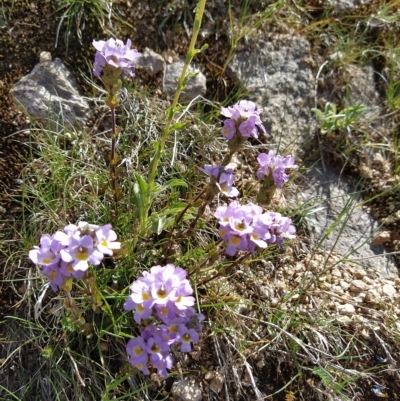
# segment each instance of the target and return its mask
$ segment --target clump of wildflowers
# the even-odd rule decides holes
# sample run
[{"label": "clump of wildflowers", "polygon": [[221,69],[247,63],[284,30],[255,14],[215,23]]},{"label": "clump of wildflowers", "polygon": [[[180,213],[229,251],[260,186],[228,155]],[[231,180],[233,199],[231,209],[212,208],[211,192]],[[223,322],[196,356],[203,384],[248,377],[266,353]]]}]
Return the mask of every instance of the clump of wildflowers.
[{"label": "clump of wildflowers", "polygon": [[233,185],[235,177],[231,168],[225,168],[221,166],[205,165],[204,168],[198,168],[203,172],[215,179],[215,184],[220,192],[224,194],[229,197],[234,197],[239,195],[239,192]]},{"label": "clump of wildflowers", "polygon": [[286,172],[286,169],[293,169],[298,168],[292,156],[283,157],[279,155],[276,155],[274,151],[270,150],[268,154],[262,152],[257,158],[260,167],[257,171],[257,176],[262,182],[257,198],[257,202],[264,205],[269,204],[274,194],[277,187],[282,188],[283,183],[288,182],[289,178]]},{"label": "clump of wildflowers", "polygon": [[284,170],[289,169],[298,168],[298,166],[294,164],[295,160],[292,156],[283,157],[279,155],[276,155],[274,151],[270,150],[268,154],[262,153],[257,157],[257,160],[260,166],[260,167],[257,171],[257,176],[259,180],[261,180],[266,177],[272,177],[275,183],[278,188],[282,188],[282,184],[289,181],[289,177]]},{"label": "clump of wildflowers", "polygon": [[89,262],[93,265],[99,265],[103,259],[104,255],[113,255],[113,250],[120,249],[120,243],[116,242],[117,236],[110,224],[100,226],[89,224],[85,222],[79,222],[78,225],[70,224],[65,227],[63,231],[57,231],[54,235],[43,234],[40,239],[40,245],[29,251],[29,257],[31,261],[40,266],[43,274],[47,277],[53,290],[56,292],[69,278],[74,278],[78,279],[82,278],[89,267]]},{"label": "clump of wildflowers", "polygon": [[235,151],[239,149],[247,138],[253,137],[254,138],[258,138],[259,129],[264,132],[266,131],[259,116],[261,115],[262,109],[256,109],[255,103],[247,100],[240,100],[238,103],[231,107],[221,107],[221,114],[228,118],[224,121],[224,125],[220,132],[229,142],[230,149]]},{"label": "clump of wildflowers", "polygon": [[156,368],[160,376],[167,377],[168,373],[167,369],[171,369],[173,364],[173,358],[171,354],[171,347],[179,346],[181,352],[191,352],[191,344],[199,341],[199,336],[202,326],[199,322],[204,320],[204,316],[195,312],[193,306],[196,300],[190,295],[194,292],[189,282],[186,278],[186,271],[172,264],[164,266],[153,266],[149,272],[144,272],[142,277],[136,280],[130,287],[131,293],[124,305],[124,310],[134,310],[134,320],[139,324],[144,324],[140,336],[132,338],[127,344],[127,352],[129,356],[129,362],[145,374],[150,374],[149,366]]},{"label": "clump of wildflowers", "polygon": [[254,252],[259,248],[266,248],[268,244],[276,243],[280,247],[282,247],[284,238],[291,239],[295,238],[296,229],[291,223],[291,219],[276,212],[263,212],[263,208],[250,202],[246,205],[242,205],[237,201],[233,201],[227,206],[222,206],[218,207],[214,215],[218,219],[219,225],[219,233],[223,241],[227,243],[226,254],[234,256],[238,250]]},{"label": "clump of wildflowers", "polygon": [[115,40],[111,38],[107,41],[99,40],[100,41],[93,40],[92,43],[96,50],[93,71],[94,76],[100,76],[107,64],[115,69],[120,69],[119,73],[123,72],[133,77],[135,75],[133,71],[135,66],[135,63],[141,55],[136,49],[131,49],[131,40],[128,38],[126,45],[119,39]]}]

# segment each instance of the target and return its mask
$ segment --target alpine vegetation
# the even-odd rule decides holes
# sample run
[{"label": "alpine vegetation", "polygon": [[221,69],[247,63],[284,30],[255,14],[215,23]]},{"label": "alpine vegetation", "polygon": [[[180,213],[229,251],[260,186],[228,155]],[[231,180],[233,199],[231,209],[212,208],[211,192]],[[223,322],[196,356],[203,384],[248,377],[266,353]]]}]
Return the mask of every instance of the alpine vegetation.
[{"label": "alpine vegetation", "polygon": [[[194,298],[194,289],[225,274],[221,261],[231,263],[230,269],[272,245],[282,248],[285,240],[294,239],[296,231],[291,219],[273,210],[267,210],[255,203],[240,204],[241,192],[235,186],[235,173],[229,165],[234,154],[242,151],[246,141],[266,131],[260,118],[261,110],[250,100],[241,100],[232,106],[222,107],[220,113],[225,119],[220,132],[227,142],[227,151],[220,165],[207,164],[198,169],[209,177],[209,182],[194,199],[174,204],[166,202],[161,208],[157,197],[165,191],[184,184],[176,179],[158,184],[159,164],[165,152],[168,138],[172,130],[179,130],[182,126],[171,122],[180,109],[177,103],[180,92],[184,87],[187,66],[196,51],[191,47],[177,90],[178,95],[167,111],[167,123],[160,140],[153,143],[154,149],[149,161],[147,177],[136,173],[131,178],[135,180],[132,199],[124,192],[126,187],[118,185],[116,145],[118,135],[122,129],[116,125],[116,109],[120,101],[118,95],[122,85],[121,77],[134,77],[134,66],[140,55],[128,38],[126,44],[118,39],[92,41],[96,51],[93,66],[93,75],[101,80],[107,93],[105,101],[111,112],[110,184],[113,200],[112,221],[116,231],[108,224],[102,226],[81,221],[77,224],[69,224],[54,234],[41,234],[40,245],[29,251],[29,256],[48,280],[54,293],[62,289],[66,297],[64,304],[70,322],[84,331],[89,330],[84,311],[76,304],[75,291],[82,300],[82,286],[75,286],[73,280],[81,279],[86,287],[86,299],[90,299],[94,312],[112,314],[107,298],[109,290],[103,279],[106,257],[118,266],[121,262],[114,257],[134,256],[139,246],[137,242],[145,238],[153,240],[155,235],[162,235],[166,244],[154,249],[157,257],[168,260],[167,265],[146,266],[141,277],[137,278],[137,266],[131,265],[125,271],[125,276],[133,277],[129,296],[122,287],[118,297],[126,300],[115,313],[125,317],[124,311],[133,311],[133,320],[128,319],[127,327],[115,331],[116,336],[130,337],[126,344],[127,359],[132,367],[147,375],[155,372],[164,379],[174,367],[174,361],[180,352],[191,352],[194,342],[201,346],[201,334],[206,316],[200,313],[199,298]],[[186,270],[173,264],[181,255],[175,250],[174,244],[190,239],[207,207],[214,209],[209,218],[215,217],[213,234],[221,238],[207,250],[205,262],[200,263],[188,274]],[[275,191],[289,181],[288,171],[297,167],[292,156],[280,156],[271,151],[257,157],[260,166],[256,176],[261,181],[260,194],[268,187],[268,195],[261,203],[267,207]],[[132,233],[125,233],[125,238],[118,242],[116,233],[124,225],[123,206],[134,202],[136,220],[130,223]],[[208,259],[216,274],[202,281],[196,273],[201,272]],[[217,195],[224,204],[216,207],[213,202]],[[222,242],[226,249],[216,252],[217,248]],[[195,24],[194,37],[200,24]],[[217,259],[209,259],[212,254],[218,255]],[[201,18],[201,8],[195,17]],[[130,244],[122,250],[124,242]],[[117,315],[110,318],[115,323]]]}]

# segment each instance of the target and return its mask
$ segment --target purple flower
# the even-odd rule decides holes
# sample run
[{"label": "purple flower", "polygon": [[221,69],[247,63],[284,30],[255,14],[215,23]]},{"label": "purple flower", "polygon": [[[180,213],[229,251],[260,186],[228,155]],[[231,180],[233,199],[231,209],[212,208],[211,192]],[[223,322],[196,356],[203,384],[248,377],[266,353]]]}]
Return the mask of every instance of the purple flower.
[{"label": "purple flower", "polygon": [[194,329],[190,329],[184,325],[180,325],[179,328],[179,333],[181,345],[181,352],[190,352],[191,350],[191,343],[194,342],[198,342],[199,340],[199,335]]},{"label": "purple flower", "polygon": [[150,374],[149,370],[147,366],[148,360],[148,354],[145,349],[146,345],[145,341],[140,337],[134,337],[128,341],[126,347],[128,355],[130,356],[129,361],[132,365],[140,370],[145,374],[148,375]]},{"label": "purple flower", "polygon": [[202,171],[208,175],[215,178],[218,181],[214,183],[222,193],[229,197],[233,197],[239,195],[239,192],[233,185],[235,177],[231,168],[225,168],[221,166],[205,165],[204,168],[198,168]]},{"label": "purple flower", "polygon": [[57,263],[60,258],[60,256],[58,252],[59,242],[52,237],[48,234],[43,234],[40,239],[40,247],[35,246],[33,250],[29,251],[29,257],[33,263],[44,266]]},{"label": "purple flower", "polygon": [[[167,377],[168,370],[172,368],[173,359],[170,353],[170,348],[181,344],[181,350],[191,350],[191,342],[197,342],[199,338],[198,332],[202,330],[200,321],[204,320],[204,316],[196,313],[193,307],[195,300],[191,295],[193,291],[185,270],[172,264],[168,264],[164,266],[153,266],[149,272],[143,272],[143,277],[137,279],[130,287],[131,293],[124,305],[124,310],[134,310],[134,319],[138,324],[149,318],[153,322],[142,329],[140,339],[130,340],[127,345],[130,363],[138,368],[145,374],[149,374],[149,363],[163,377]],[[147,360],[143,355],[145,350]]]},{"label": "purple flower", "polygon": [[47,278],[49,280],[51,287],[55,293],[56,292],[57,292],[60,285],[64,284],[65,280],[65,279],[62,275],[57,263],[55,264],[48,265],[43,267],[42,272]]},{"label": "purple flower", "polygon": [[95,231],[97,242],[97,249],[104,254],[109,255],[113,255],[113,250],[120,249],[121,245],[120,242],[116,242],[117,236],[115,232],[111,228],[111,224],[107,224],[107,225],[100,227]]},{"label": "purple flower", "polygon": [[284,159],[281,155],[276,155],[274,151],[270,150],[268,154],[262,153],[257,157],[260,167],[257,171],[257,177],[261,180],[265,177],[269,177],[272,175],[274,181],[277,187],[281,189],[283,182],[288,182],[289,178],[284,169],[293,168],[298,168],[298,166],[294,164],[294,158],[291,156],[286,156]]},{"label": "purple flower", "polygon": [[225,251],[227,255],[234,256],[238,250],[254,252],[259,248],[266,248],[268,244],[277,243],[281,248],[284,238],[289,239],[295,238],[295,228],[291,223],[291,219],[274,212],[267,212],[263,213],[263,209],[259,206],[252,203],[242,206],[236,200],[228,206],[224,206],[218,207],[214,215],[219,221],[219,232],[223,241],[227,243]]},{"label": "purple flower", "polygon": [[228,119],[224,121],[224,125],[220,132],[227,140],[231,140],[233,137],[236,131],[236,122],[232,119]]},{"label": "purple flower", "polygon": [[255,103],[247,100],[240,100],[238,103],[231,107],[221,107],[221,114],[229,119],[224,121],[224,126],[221,130],[221,134],[228,140],[232,140],[236,134],[244,138],[252,137],[257,138],[258,136],[258,130],[265,132],[265,129],[259,116],[263,109],[256,109]]},{"label": "purple flower", "polygon": [[100,40],[98,41],[93,40],[92,44],[96,48],[95,61],[93,67],[93,72],[94,76],[99,76],[102,72],[106,65],[109,65],[119,69],[133,77],[134,73],[135,61],[142,55],[135,49],[131,49],[131,40],[128,39],[126,45],[120,40],[115,40],[111,38],[107,41]]},{"label": "purple flower", "polygon": [[82,237],[77,233],[70,238],[69,248],[68,251],[62,252],[62,257],[65,262],[69,262],[73,261],[73,269],[78,270],[86,271],[89,267],[88,262],[90,262],[94,265],[99,265],[103,258],[103,253],[93,247],[93,238],[89,235],[83,235]]}]

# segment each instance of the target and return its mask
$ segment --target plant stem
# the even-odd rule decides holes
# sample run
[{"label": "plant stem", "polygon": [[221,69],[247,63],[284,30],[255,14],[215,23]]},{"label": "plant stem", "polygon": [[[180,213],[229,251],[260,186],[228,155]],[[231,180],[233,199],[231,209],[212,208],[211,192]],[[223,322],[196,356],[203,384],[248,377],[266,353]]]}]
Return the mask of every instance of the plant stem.
[{"label": "plant stem", "polygon": [[[154,158],[148,178],[148,183],[150,188],[157,174],[158,165],[166,142],[169,136],[172,122],[178,102],[181,93],[184,88],[184,81],[187,74],[187,71],[191,61],[196,53],[195,46],[200,29],[205,7],[206,0],[200,0],[197,6],[191,41],[189,47],[181,74],[178,80],[177,89],[172,104],[169,109],[167,121],[160,142],[156,147]],[[147,205],[148,210],[151,205]]]},{"label": "plant stem", "polygon": [[115,212],[117,215],[117,210],[118,196],[116,178],[116,143],[118,135],[118,132],[116,128],[116,121],[115,108],[114,106],[110,106],[111,111],[112,125],[111,151],[110,162],[110,171],[111,185],[114,197]]}]

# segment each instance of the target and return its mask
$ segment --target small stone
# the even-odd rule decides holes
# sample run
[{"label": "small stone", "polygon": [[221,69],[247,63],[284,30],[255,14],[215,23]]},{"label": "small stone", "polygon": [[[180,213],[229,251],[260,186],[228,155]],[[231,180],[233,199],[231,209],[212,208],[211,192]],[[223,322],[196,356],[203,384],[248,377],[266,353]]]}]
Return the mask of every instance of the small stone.
[{"label": "small stone", "polygon": [[343,295],[344,294],[344,290],[338,285],[334,285],[332,288],[332,290],[336,293],[340,295]]},{"label": "small stone", "polygon": [[341,288],[345,291],[347,291],[349,289],[350,285],[349,283],[343,280],[340,280],[339,284]]},{"label": "small stone", "polygon": [[371,245],[380,245],[389,242],[391,239],[391,233],[388,231],[384,231],[382,232],[381,232],[372,240]]},{"label": "small stone", "polygon": [[173,399],[176,401],[202,401],[202,393],[197,383],[187,381],[186,379],[182,379],[173,383],[172,387],[171,392],[175,398]]},{"label": "small stone", "polygon": [[367,290],[368,288],[368,286],[364,281],[360,280],[353,280],[350,285],[350,291],[358,293],[358,292],[362,292]]},{"label": "small stone", "polygon": [[212,380],[215,376],[215,371],[209,371],[205,373],[204,378],[207,382],[208,381]]},{"label": "small stone", "polygon": [[395,287],[399,289],[400,287],[400,278],[395,278],[394,281]]},{"label": "small stone", "polygon": [[389,284],[384,284],[382,288],[382,293],[390,298],[395,296],[397,292],[393,285]]},{"label": "small stone", "polygon": [[367,276],[364,276],[362,280],[368,285],[372,285],[374,284],[374,280]]},{"label": "small stone", "polygon": [[326,282],[323,282],[319,284],[319,288],[322,290],[329,290],[331,288],[331,284]]},{"label": "small stone", "polygon": [[277,306],[277,305],[279,302],[280,301],[279,298],[274,298],[270,300],[270,306],[273,307]]},{"label": "small stone", "polygon": [[216,372],[216,374],[214,378],[212,380],[210,384],[210,387],[212,391],[218,394],[222,389],[223,387],[224,382],[224,378],[222,374],[218,372]]},{"label": "small stone", "polygon": [[356,304],[360,303],[363,303],[365,299],[366,295],[367,294],[362,292],[357,295],[357,296],[353,298],[353,302],[358,303]]},{"label": "small stone", "polygon": [[333,277],[342,278],[342,274],[340,270],[336,268],[334,268],[331,272],[331,274]]},{"label": "small stone", "polygon": [[75,127],[81,127],[86,125],[90,119],[91,109],[85,98],[80,95],[79,91],[79,87],[75,78],[59,58],[54,60],[37,64],[30,73],[22,78],[13,86],[11,92],[19,106],[20,104],[32,118],[42,123],[47,127],[49,125],[53,131],[60,132],[66,125],[68,128]]},{"label": "small stone", "polygon": [[380,299],[381,298],[378,292],[375,288],[370,288],[366,294],[364,301],[368,303],[377,303]]},{"label": "small stone", "polygon": [[365,270],[361,269],[355,269],[353,273],[353,276],[357,279],[361,279],[367,275],[365,274],[367,274]]},{"label": "small stone", "polygon": [[52,61],[52,56],[50,52],[46,51],[42,51],[40,54],[39,58],[40,62],[41,63],[45,62]]},{"label": "small stone", "polygon": [[345,305],[340,305],[338,308],[340,314],[342,315],[346,315],[350,316],[354,315],[355,311],[355,307],[351,304],[343,304]]},{"label": "small stone", "polygon": [[335,318],[336,322],[343,324],[347,324],[351,323],[351,318],[349,316],[345,315],[340,315],[342,316],[338,316]]}]

